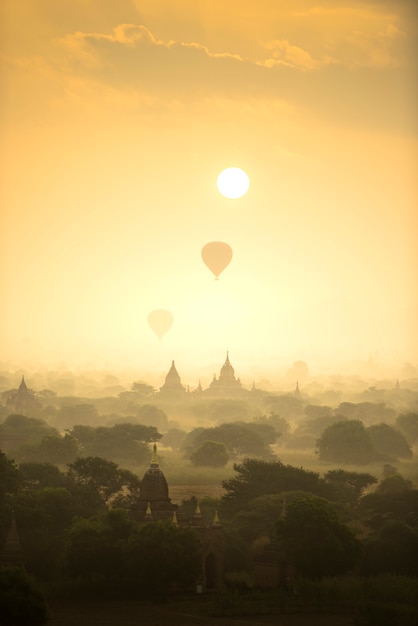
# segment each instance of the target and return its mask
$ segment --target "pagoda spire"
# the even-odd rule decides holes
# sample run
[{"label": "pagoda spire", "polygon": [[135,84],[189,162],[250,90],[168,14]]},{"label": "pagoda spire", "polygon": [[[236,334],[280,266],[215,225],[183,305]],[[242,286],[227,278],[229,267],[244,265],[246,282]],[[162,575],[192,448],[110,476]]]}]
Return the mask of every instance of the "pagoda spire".
[{"label": "pagoda spire", "polygon": [[159,466],[157,454],[157,446],[155,442],[153,445],[153,449],[151,463],[151,467],[157,467]]},{"label": "pagoda spire", "polygon": [[202,525],[203,523],[203,517],[200,508],[200,504],[198,500],[197,502],[194,514],[193,513],[192,520],[193,524],[198,525]]},{"label": "pagoda spire", "polygon": [[147,506],[144,519],[147,521],[153,520],[152,519],[152,512],[150,502],[147,502]]},{"label": "pagoda spire", "polygon": [[200,508],[200,504],[198,500],[197,502],[196,507],[194,514],[194,517],[198,517],[201,518],[202,516]]},{"label": "pagoda spire", "polygon": [[220,527],[220,523],[218,515],[218,511],[216,509],[215,511],[214,518],[212,524],[212,526],[216,527]]}]

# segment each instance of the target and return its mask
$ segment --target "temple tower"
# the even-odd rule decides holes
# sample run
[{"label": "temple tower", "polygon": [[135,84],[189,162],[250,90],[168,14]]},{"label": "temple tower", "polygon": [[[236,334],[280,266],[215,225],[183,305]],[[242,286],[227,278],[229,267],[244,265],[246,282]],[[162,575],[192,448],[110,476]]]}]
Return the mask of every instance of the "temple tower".
[{"label": "temple tower", "polygon": [[7,399],[7,410],[11,413],[15,413],[27,416],[31,416],[36,413],[37,410],[41,408],[41,404],[35,397],[34,393],[27,386],[24,379],[23,375],[18,390]]},{"label": "temple tower", "polygon": [[226,360],[220,371],[219,378],[214,377],[207,391],[212,395],[227,396],[241,395],[243,391],[240,380],[235,377],[235,373],[229,359],[229,353],[227,350]]},{"label": "temple tower", "polygon": [[176,369],[175,364],[173,360],[169,371],[166,376],[164,385],[160,389],[160,393],[172,397],[180,397],[186,395],[186,389],[182,386],[180,377]]},{"label": "temple tower", "polygon": [[140,520],[154,521],[163,520],[171,520],[173,516],[173,512],[177,509],[177,505],[173,504],[169,496],[168,485],[164,474],[160,468],[157,455],[157,447],[154,442],[150,467],[145,473],[141,482],[140,489],[140,496],[136,508],[136,512]]}]

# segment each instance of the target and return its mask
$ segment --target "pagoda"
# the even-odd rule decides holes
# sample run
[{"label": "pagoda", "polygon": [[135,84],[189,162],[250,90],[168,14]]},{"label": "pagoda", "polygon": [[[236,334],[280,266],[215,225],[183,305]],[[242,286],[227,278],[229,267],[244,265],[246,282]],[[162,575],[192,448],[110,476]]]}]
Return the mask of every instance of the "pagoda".
[{"label": "pagoda", "polygon": [[160,393],[171,398],[176,397],[180,397],[185,396],[187,392],[183,386],[182,386],[180,377],[175,366],[174,360],[173,359],[170,369],[167,374],[165,380],[164,385],[160,389]]}]

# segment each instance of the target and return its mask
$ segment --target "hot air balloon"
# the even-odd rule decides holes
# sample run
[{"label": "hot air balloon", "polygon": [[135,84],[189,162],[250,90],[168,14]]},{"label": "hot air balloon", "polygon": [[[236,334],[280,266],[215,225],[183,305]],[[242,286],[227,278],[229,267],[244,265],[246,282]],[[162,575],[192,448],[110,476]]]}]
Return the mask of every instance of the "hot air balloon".
[{"label": "hot air balloon", "polygon": [[161,339],[171,327],[173,322],[173,316],[171,312],[167,310],[161,309],[157,309],[150,312],[148,316],[148,323],[151,328],[156,335]]},{"label": "hot air balloon", "polygon": [[221,272],[227,267],[231,260],[233,254],[232,249],[228,244],[221,242],[211,242],[204,245],[201,252],[202,258],[207,267],[212,271],[215,276],[216,281],[217,280]]}]

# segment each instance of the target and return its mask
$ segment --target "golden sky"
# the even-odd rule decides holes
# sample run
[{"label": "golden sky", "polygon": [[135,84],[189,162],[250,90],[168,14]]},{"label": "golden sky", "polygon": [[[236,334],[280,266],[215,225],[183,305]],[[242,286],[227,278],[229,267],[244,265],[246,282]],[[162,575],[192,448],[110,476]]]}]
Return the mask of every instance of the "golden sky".
[{"label": "golden sky", "polygon": [[[167,370],[173,358],[181,373],[224,361],[227,348],[238,374],[256,367],[280,368],[302,358],[314,370],[374,357],[399,368],[405,361],[418,365],[417,59],[418,17],[415,0],[239,0],[3,0],[0,6],[1,36],[1,312],[0,339],[2,364],[22,367],[26,364],[145,368]],[[243,168],[251,179],[249,193],[235,201],[222,197],[215,186],[219,172],[230,165]],[[201,260],[201,248],[209,241],[228,242],[234,257],[217,282]],[[147,324],[148,312],[160,308],[173,312],[174,324],[160,342]]]}]

